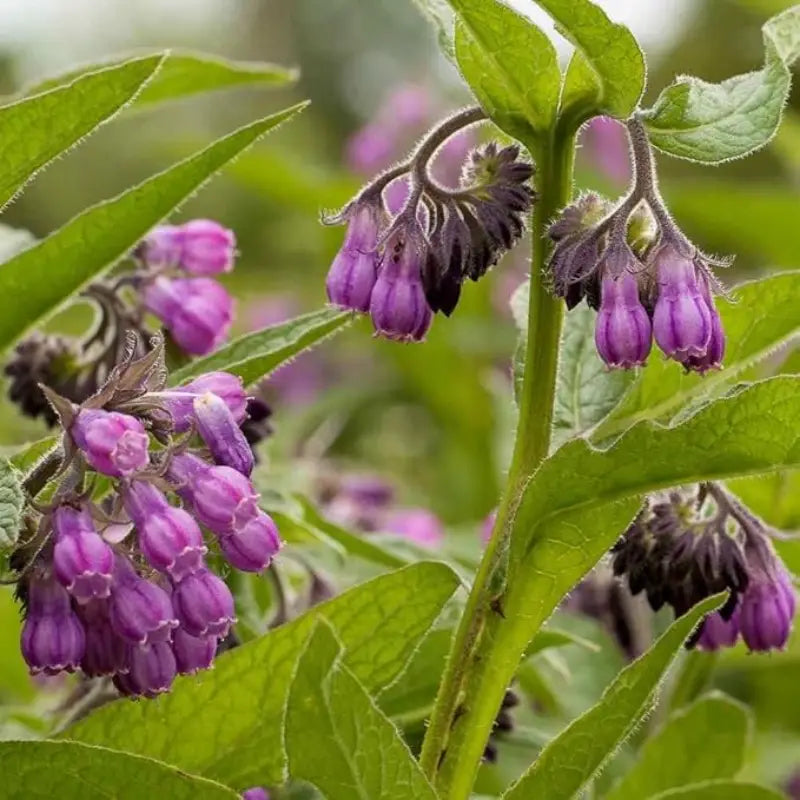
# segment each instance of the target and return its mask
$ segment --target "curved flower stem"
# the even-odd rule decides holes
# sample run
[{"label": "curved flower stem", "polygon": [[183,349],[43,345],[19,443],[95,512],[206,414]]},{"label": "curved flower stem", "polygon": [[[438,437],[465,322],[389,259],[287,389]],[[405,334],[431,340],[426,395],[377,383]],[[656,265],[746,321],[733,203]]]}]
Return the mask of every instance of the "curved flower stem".
[{"label": "curved flower stem", "polygon": [[[546,285],[545,268],[549,247],[546,232],[549,221],[571,196],[574,152],[574,132],[553,131],[548,140],[531,143],[529,149],[537,165],[539,200],[534,209],[531,228],[532,253],[528,326],[524,376],[519,405],[519,419],[511,465],[492,534],[479,567],[455,636],[424,741],[420,761],[424,771],[435,784],[442,798],[460,800],[469,796],[480,759],[503,695],[512,675],[475,695],[469,689],[482,670],[475,651],[493,646],[485,637],[493,617],[504,614],[498,599],[503,593],[509,540],[515,515],[524,487],[549,451],[562,313],[561,303],[549,293]],[[522,650],[510,656],[516,668]]]}]

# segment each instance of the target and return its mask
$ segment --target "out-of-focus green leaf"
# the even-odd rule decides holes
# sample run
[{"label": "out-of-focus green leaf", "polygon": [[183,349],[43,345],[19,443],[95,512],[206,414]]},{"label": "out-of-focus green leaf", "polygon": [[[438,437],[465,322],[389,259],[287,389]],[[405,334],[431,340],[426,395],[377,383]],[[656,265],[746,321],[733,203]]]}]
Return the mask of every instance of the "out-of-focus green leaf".
[{"label": "out-of-focus green leaf", "polygon": [[22,512],[25,502],[25,498],[21,482],[22,475],[6,458],[0,458],[0,554],[6,553],[14,547],[18,539]]},{"label": "out-of-focus green leaf", "polygon": [[0,273],[0,296],[14,299],[14,303],[7,303],[0,319],[0,351],[60,307],[68,298],[130,251],[145,234],[228,163],[267,132],[294,115],[303,106],[295,106],[245,126],[113,199],[99,203],[78,215],[60,229],[4,264]]},{"label": "out-of-focus green leaf", "polygon": [[446,0],[411,0],[435,29],[439,46],[442,52],[450,61],[455,62],[455,48],[453,40],[453,15]]},{"label": "out-of-focus green leaf", "polygon": [[560,82],[560,73],[555,50],[548,36],[529,20],[497,0],[448,0],[458,15],[455,40],[457,60],[462,73],[486,112],[497,125],[511,135],[524,141],[530,138],[531,130],[540,133],[550,129],[557,107]]},{"label": "out-of-focus green leaf", "polygon": [[65,738],[117,747],[165,761],[186,770],[217,779],[240,790],[258,783],[277,784],[284,780],[285,755],[282,743],[284,707],[297,655],[320,615],[333,625],[345,649],[343,662],[371,693],[376,693],[392,682],[431,627],[458,583],[455,574],[442,563],[422,562],[357,586],[260,638],[219,656],[212,671],[177,681],[171,692],[157,701],[136,704],[123,701],[101,709],[65,731]]},{"label": "out-of-focus green leaf", "polygon": [[114,115],[135,97],[159,67],[163,59],[162,53],[135,59],[83,75],[66,85],[12,102],[0,108],[0,146],[3,152],[2,169],[0,173],[0,209],[4,206],[33,175],[63,152],[69,149]]},{"label": "out-of-focus green leaf", "polygon": [[436,795],[417,762],[393,725],[376,706],[363,686],[342,661],[340,647],[329,625],[320,620],[315,627],[300,655],[287,701],[285,742],[288,758],[289,773],[292,778],[306,780],[318,787],[329,800],[350,800],[355,797],[373,800],[435,800]]},{"label": "out-of-focus green leaf", "polygon": [[715,164],[745,156],[767,144],[778,128],[791,86],[791,66],[800,54],[800,5],[796,5],[770,19],[762,29],[765,51],[765,61],[762,69],[731,78],[716,85],[693,77],[680,77],[663,91],[652,108],[646,112],[645,119],[651,143],[659,149],[671,155],[700,163]]},{"label": "out-of-focus green leaf", "polygon": [[594,651],[599,651],[600,647],[593,642],[570,632],[551,628],[547,628],[539,631],[530,642],[525,652],[526,657],[530,657],[550,648],[557,648],[572,645],[577,645],[586,649]]},{"label": "out-of-focus green leaf", "polygon": [[785,795],[770,788],[751,783],[728,781],[709,781],[667,791],[651,797],[647,800],[785,800]]},{"label": "out-of-focus green leaf", "polygon": [[171,374],[170,381],[172,385],[177,385],[209,371],[224,370],[240,376],[246,386],[257,382],[280,366],[344,327],[352,320],[352,314],[332,308],[324,308],[284,322],[242,336],[208,356],[194,360]]},{"label": "out-of-focus green leaf", "polygon": [[742,767],[748,738],[750,723],[749,715],[745,707],[722,696],[711,695],[700,699],[686,709],[671,716],[663,728],[645,742],[632,769],[605,796],[605,800],[638,800],[678,787],[710,780],[733,778]]},{"label": "out-of-focus green leaf", "polygon": [[173,800],[236,800],[238,794],[221,784],[190,774],[161,762],[119,751],[72,742],[28,741],[28,742],[0,742],[0,764],[4,777],[0,798],[25,798],[29,800],[49,800],[53,798],[90,798],[98,800],[139,800],[143,797],[161,797]]},{"label": "out-of-focus green leaf", "polygon": [[0,659],[0,697],[4,702],[26,700],[34,694],[34,685],[20,651],[19,646],[21,627],[20,605],[14,600],[12,586],[0,587],[0,648],[3,655]]},{"label": "out-of-focus green leaf", "polygon": [[704,615],[718,607],[724,599],[724,595],[717,595],[704,601],[676,620],[648,652],[625,668],[608,688],[595,706],[572,723],[545,748],[529,770],[502,796],[508,800],[522,800],[533,797],[545,797],[549,800],[571,800],[630,734],[646,711],[652,697],[676,653]]}]

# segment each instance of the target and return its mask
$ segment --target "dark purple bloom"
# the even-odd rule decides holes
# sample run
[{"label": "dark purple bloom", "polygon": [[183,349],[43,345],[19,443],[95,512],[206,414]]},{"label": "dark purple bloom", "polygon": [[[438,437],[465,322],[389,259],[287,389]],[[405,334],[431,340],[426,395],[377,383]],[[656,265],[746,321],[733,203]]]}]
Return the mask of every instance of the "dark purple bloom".
[{"label": "dark purple bloom", "polygon": [[262,787],[256,786],[257,787],[252,787],[246,790],[242,793],[242,800],[270,800],[270,796],[268,791]]},{"label": "dark purple bloom", "polygon": [[207,373],[182,386],[158,394],[164,407],[170,415],[176,432],[188,431],[194,420],[193,402],[195,398],[207,392],[212,392],[224,401],[237,423],[241,423],[246,419],[248,400],[241,378],[230,373],[222,371]]},{"label": "dark purple bloom", "polygon": [[342,308],[365,312],[369,309],[371,294],[377,278],[378,255],[376,250],[381,220],[381,210],[379,206],[366,202],[356,204],[344,212],[348,225],[344,241],[329,270],[326,281],[327,296],[330,302]]},{"label": "dark purple bloom", "polygon": [[203,219],[196,219],[181,225],[182,247],[180,266],[189,273],[200,276],[208,276],[231,271],[234,264],[236,241],[234,232],[213,220]]},{"label": "dark purple bloom", "polygon": [[151,698],[169,690],[177,673],[176,661],[172,648],[168,642],[156,642],[148,644],[130,646],[128,655],[129,672],[122,677],[121,685],[125,687],[123,693],[132,696],[143,696]]},{"label": "dark purple bloom", "polygon": [[158,276],[144,287],[144,301],[146,308],[158,317],[181,349],[193,355],[205,355],[214,350],[227,336],[233,320],[234,302],[224,287],[213,279],[204,277],[171,279],[164,276]]},{"label": "dark purple bloom", "polygon": [[232,468],[224,466],[211,466],[198,457],[188,454],[181,454],[173,457],[168,472],[170,479],[176,483],[178,493],[192,505],[195,514],[201,523],[220,535],[230,532],[241,527],[258,514],[258,496],[248,478]]},{"label": "dark purple bloom", "polygon": [[271,518],[263,512],[259,511],[257,515],[233,532],[220,536],[219,541],[222,553],[231,565],[240,570],[250,572],[260,572],[268,566],[281,547],[281,541],[277,527]]},{"label": "dark purple bloom", "polygon": [[699,284],[702,296],[709,310],[711,322],[711,334],[705,356],[689,356],[682,362],[687,369],[703,374],[712,369],[717,369],[721,367],[725,349],[725,337],[720,316],[715,306],[709,286],[709,279],[701,272]]},{"label": "dark purple bloom", "polygon": [[32,674],[44,673],[50,675],[63,671],[73,671],[79,666],[85,650],[85,637],[83,625],[71,607],[70,597],[65,588],[51,575],[36,572],[29,581],[27,614],[21,633],[21,648],[22,654]]},{"label": "dark purple bloom", "polygon": [[213,459],[217,464],[230,467],[247,476],[251,474],[254,464],[254,456],[251,448],[225,401],[212,392],[207,392],[195,398],[193,404],[196,429],[208,447]]},{"label": "dark purple bloom", "polygon": [[128,671],[128,643],[115,632],[109,620],[109,604],[105,601],[93,601],[79,608],[79,615],[83,623],[85,632],[85,651],[79,666],[88,677],[106,676]]},{"label": "dark purple bloom", "polygon": [[179,266],[181,260],[183,235],[181,227],[172,225],[163,225],[155,228],[148,234],[137,249],[136,254],[149,266],[155,269],[160,269]]},{"label": "dark purple bloom", "polygon": [[708,305],[701,292],[697,268],[693,260],[680,252],[673,244],[666,242],[658,247],[652,257],[658,285],[658,294],[653,315],[653,331],[657,344],[668,357],[683,361],[692,356],[701,357],[706,355],[711,336],[712,320]]},{"label": "dark purple bloom", "polygon": [[148,450],[149,440],[142,424],[137,418],[123,413],[106,411],[101,409],[81,409],[70,429],[70,433],[76,445],[81,449],[90,465],[99,472],[114,477],[128,476],[145,467],[149,461]]},{"label": "dark purple bloom", "polygon": [[110,621],[116,633],[131,643],[143,645],[158,642],[169,641],[173,630],[178,624],[169,594],[162,588],[154,583],[139,576],[130,561],[125,557],[117,556],[115,568],[115,581],[110,604]]},{"label": "dark purple bloom", "polygon": [[87,509],[61,505],[54,511],[53,520],[55,539],[53,563],[55,575],[79,604],[95,598],[106,598],[110,595],[114,562],[114,556],[111,548],[98,533]]},{"label": "dark purple bloom", "polygon": [[204,566],[203,556],[207,552],[199,526],[192,516],[184,510],[170,505],[163,493],[153,485],[142,481],[134,481],[126,489],[123,496],[126,509],[136,527],[140,549],[148,563],[159,571],[167,573],[175,580],[180,580],[188,574]]},{"label": "dark purple bloom", "polygon": [[216,654],[219,639],[215,636],[196,637],[189,635],[183,628],[179,627],[174,632],[172,645],[177,665],[177,669],[180,674],[194,674],[199,671],[207,669],[212,665]]},{"label": "dark purple bloom", "polygon": [[441,544],[444,537],[444,532],[442,524],[438,517],[430,511],[420,508],[410,508],[396,511],[390,514],[382,527],[389,532],[395,533],[425,547],[435,547]]},{"label": "dark purple bloom", "polygon": [[188,634],[198,637],[214,636],[220,638],[226,636],[235,619],[234,601],[230,591],[222,579],[209,570],[201,570],[186,577],[174,587],[173,600],[175,610],[181,625]]},{"label": "dark purple bloom", "polygon": [[419,237],[404,230],[400,230],[387,241],[379,273],[370,297],[369,310],[376,332],[388,338],[403,341],[422,341],[431,325],[433,313],[427,301],[421,273],[424,254],[424,245]]},{"label": "dark purple bloom", "polygon": [[651,349],[652,334],[650,318],[640,300],[638,283],[635,276],[624,268],[618,275],[604,274],[601,285],[601,305],[596,319],[595,334],[595,342],[599,355],[608,366],[616,368],[627,368],[644,364]]},{"label": "dark purple bloom", "polygon": [[713,651],[735,645],[739,635],[739,608],[737,607],[729,619],[725,620],[718,611],[709,615],[704,620],[697,643],[698,648],[709,651]]}]

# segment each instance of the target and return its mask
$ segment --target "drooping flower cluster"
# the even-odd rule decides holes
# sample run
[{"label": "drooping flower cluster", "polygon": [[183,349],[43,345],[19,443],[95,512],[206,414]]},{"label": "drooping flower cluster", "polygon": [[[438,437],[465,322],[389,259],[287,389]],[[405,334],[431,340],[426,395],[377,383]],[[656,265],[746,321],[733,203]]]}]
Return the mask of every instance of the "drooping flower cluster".
[{"label": "drooping flower cluster", "polygon": [[[370,184],[331,221],[348,224],[345,240],[328,273],[326,285],[329,302],[343,308],[370,314],[377,334],[401,341],[422,341],[429,329],[435,311],[450,315],[457,305],[463,282],[468,278],[477,282],[523,234],[525,216],[533,201],[534,194],[528,184],[534,168],[520,159],[518,146],[498,147],[494,142],[473,151],[464,170],[460,188],[451,191],[440,185],[427,173],[427,163],[443,143],[463,126],[482,120],[484,115],[479,110],[469,109],[444,122],[421,143],[411,161],[382,175]],[[409,198],[393,217],[382,195],[390,182],[407,173],[410,177]]]},{"label": "drooping flower cluster", "polygon": [[[97,394],[79,406],[46,389],[64,429],[62,471],[65,475],[50,505],[37,505],[27,513],[36,533],[14,554],[13,563],[23,571],[18,589],[26,610],[21,642],[23,655],[33,673],[82,670],[86,676],[110,675],[122,694],[148,697],[168,690],[176,674],[190,674],[212,665],[220,641],[235,621],[233,596],[224,581],[211,570],[206,558],[212,547],[235,569],[253,572],[265,570],[282,544],[274,521],[258,507],[258,495],[248,477],[253,465],[252,451],[239,426],[246,418],[247,398],[240,380],[229,373],[208,373],[175,390],[166,389],[162,342],[147,355],[135,360],[133,342],[127,357]],[[112,479],[112,493],[100,502],[92,496],[93,475]]]},{"label": "drooping flower cluster", "polygon": [[554,291],[572,308],[583,299],[598,312],[595,331],[596,349],[605,363],[611,368],[631,368],[645,363],[654,341],[666,356],[701,374],[721,366],[725,348],[725,337],[713,297],[719,286],[711,269],[712,261],[698,250],[673,223],[656,188],[652,158],[644,131],[635,119],[629,124],[637,177],[629,194],[615,207],[595,194],[587,194],[565,209],[549,230],[554,246],[549,263]]},{"label": "drooping flower cluster", "polygon": [[783,648],[788,640],[796,607],[796,595],[790,574],[776,553],[765,526],[719,484],[702,484],[694,495],[676,491],[650,500],[612,550],[614,574],[625,577],[633,595],[644,591],[652,608],[656,611],[665,604],[670,605],[678,617],[706,597],[724,590],[730,591],[729,599],[720,611],[708,616],[692,643],[706,650],[734,645],[740,635],[750,650],[761,651]]}]

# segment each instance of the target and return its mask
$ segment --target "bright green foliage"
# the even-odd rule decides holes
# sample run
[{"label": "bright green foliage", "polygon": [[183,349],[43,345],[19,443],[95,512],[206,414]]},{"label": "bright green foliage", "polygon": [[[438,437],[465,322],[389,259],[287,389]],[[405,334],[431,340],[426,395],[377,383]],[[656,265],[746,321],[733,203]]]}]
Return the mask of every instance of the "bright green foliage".
[{"label": "bright green foliage", "polygon": [[410,751],[392,724],[375,705],[363,686],[340,659],[340,647],[330,627],[320,620],[315,627],[300,655],[287,702],[285,740],[291,778],[307,780],[317,786],[329,800],[350,800],[356,798],[375,800],[435,800],[436,795]]},{"label": "bright green foliage", "polygon": [[0,319],[0,350],[5,348],[60,307],[72,295],[130,251],[142,237],[225,165],[267,132],[295,114],[302,106],[295,106],[246,126],[113,199],[98,204],[81,213],[53,234],[5,263],[0,271],[0,296],[14,298],[14,303],[7,305]]},{"label": "bright green foliage", "polygon": [[331,308],[325,308],[242,336],[206,357],[192,360],[189,364],[171,374],[170,379],[172,385],[177,385],[209,371],[224,370],[240,376],[246,386],[252,385],[286,362],[347,325],[352,319],[352,314]]},{"label": "bright green foliage", "polygon": [[568,800],[576,795],[633,730],[646,710],[656,689],[680,647],[704,615],[718,607],[725,598],[722,594],[703,601],[682,617],[676,620],[648,652],[621,671],[594,707],[573,722],[544,749],[529,771],[503,796],[507,800],[522,800],[533,797],[545,797],[549,800]]},{"label": "bright green foliage", "polygon": [[731,781],[708,781],[667,791],[654,796],[647,800],[785,800],[785,795],[765,787],[749,783],[738,783]]},{"label": "bright green foliage", "polygon": [[144,797],[165,798],[172,800],[235,800],[238,795],[232,790],[210,780],[192,775],[157,761],[101,747],[89,746],[74,742],[0,742],[0,767],[4,775],[0,798],[24,798],[28,800],[51,800],[55,798],[90,798],[98,800],[140,800]]},{"label": "bright green foliage", "polygon": [[44,438],[23,446],[9,459],[11,464],[17,469],[25,475],[29,474],[32,469],[45,457],[56,449],[60,444],[60,440],[58,436],[49,436]]},{"label": "bright green foliage", "polygon": [[560,75],[555,49],[549,39],[537,26],[498,0],[448,0],[458,14],[455,39],[457,60],[462,73],[485,110],[495,123],[509,134],[525,141],[532,130],[539,133],[549,130],[557,110]]},{"label": "bright green foliage", "polygon": [[765,61],[762,69],[731,78],[719,84],[712,84],[693,77],[681,77],[663,91],[652,108],[646,114],[646,124],[652,144],[670,155],[707,164],[715,164],[745,156],[767,144],[776,133],[791,86],[791,66],[800,54],[800,4],[771,18],[762,28],[765,50]]},{"label": "bright green foliage", "polygon": [[645,742],[634,766],[606,797],[606,800],[637,800],[677,787],[709,780],[733,778],[743,765],[750,724],[749,714],[743,706],[722,696],[711,695],[697,701],[686,709],[673,715],[663,728]]},{"label": "bright green foliage", "polygon": [[239,789],[261,782],[275,784],[283,781],[285,760],[282,742],[284,707],[297,655],[320,615],[332,624],[345,650],[343,662],[370,693],[376,693],[399,674],[457,586],[455,574],[442,563],[422,562],[360,585],[262,637],[218,657],[214,670],[196,677],[179,679],[170,693],[159,700],[143,703],[123,701],[102,709],[65,732],[66,737],[94,744],[100,743],[164,760],[183,769],[217,779]]},{"label": "bright green foliage", "polygon": [[0,553],[6,552],[13,548],[18,540],[21,517],[25,499],[21,483],[21,473],[6,459],[0,457]]}]

